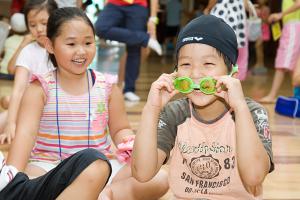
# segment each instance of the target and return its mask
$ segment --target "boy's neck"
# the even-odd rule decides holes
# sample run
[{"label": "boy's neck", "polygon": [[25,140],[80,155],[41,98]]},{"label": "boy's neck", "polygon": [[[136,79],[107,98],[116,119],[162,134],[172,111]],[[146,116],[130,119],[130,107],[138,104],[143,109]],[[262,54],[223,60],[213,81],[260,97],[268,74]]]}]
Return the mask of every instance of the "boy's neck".
[{"label": "boy's neck", "polygon": [[216,101],[209,105],[204,107],[201,107],[194,105],[194,108],[200,118],[204,121],[208,122],[213,121],[217,119],[222,115],[223,115],[225,111],[229,110],[228,106],[227,105],[224,101],[220,100],[216,100]]}]

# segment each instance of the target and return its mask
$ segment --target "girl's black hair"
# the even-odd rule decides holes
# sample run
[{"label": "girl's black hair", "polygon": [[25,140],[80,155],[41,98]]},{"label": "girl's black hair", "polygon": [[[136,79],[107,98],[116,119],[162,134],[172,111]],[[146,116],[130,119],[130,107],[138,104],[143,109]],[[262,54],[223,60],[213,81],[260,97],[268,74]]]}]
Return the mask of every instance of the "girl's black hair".
[{"label": "girl's black hair", "polygon": [[[75,19],[79,19],[84,21],[88,25],[92,28],[93,33],[95,36],[95,32],[94,27],[92,23],[85,13],[80,9],[76,7],[64,7],[56,10],[51,14],[48,20],[47,27],[47,37],[54,43],[55,38],[59,35],[62,28],[63,24],[71,20]],[[49,54],[50,59],[55,68],[56,66],[57,68],[57,63],[54,54]]]},{"label": "girl's black hair", "polygon": [[37,10],[39,12],[43,10],[47,10],[47,11],[50,16],[52,12],[58,8],[58,7],[55,1],[53,0],[28,0],[25,5],[24,8],[25,21],[27,28],[28,29],[29,29],[28,24],[28,18],[27,20],[28,15],[31,10]]}]

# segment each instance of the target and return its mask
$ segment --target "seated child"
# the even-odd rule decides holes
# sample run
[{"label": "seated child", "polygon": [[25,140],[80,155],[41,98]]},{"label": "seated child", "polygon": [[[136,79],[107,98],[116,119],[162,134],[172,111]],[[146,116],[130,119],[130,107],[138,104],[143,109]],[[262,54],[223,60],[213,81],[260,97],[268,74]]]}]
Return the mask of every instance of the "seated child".
[{"label": "seated child", "polygon": [[[262,199],[262,184],[264,179],[274,168],[267,112],[262,106],[249,98],[245,99],[240,82],[231,71],[237,60],[238,54],[237,40],[234,31],[222,19],[209,15],[204,15],[193,20],[184,27],[179,34],[176,49],[177,62],[176,67],[177,71],[171,74],[163,74],[152,84],[147,101],[143,109],[141,121],[135,140],[133,152],[132,165],[133,177],[142,182],[148,181],[156,174],[163,164],[169,163],[169,185],[176,199],[189,199],[238,200]],[[190,85],[185,83],[182,89],[191,88],[187,93],[188,97],[169,102],[174,95],[178,93],[179,86],[174,84],[174,79],[179,80],[183,77],[188,77],[194,82]],[[172,149],[172,156],[169,155]]]}]

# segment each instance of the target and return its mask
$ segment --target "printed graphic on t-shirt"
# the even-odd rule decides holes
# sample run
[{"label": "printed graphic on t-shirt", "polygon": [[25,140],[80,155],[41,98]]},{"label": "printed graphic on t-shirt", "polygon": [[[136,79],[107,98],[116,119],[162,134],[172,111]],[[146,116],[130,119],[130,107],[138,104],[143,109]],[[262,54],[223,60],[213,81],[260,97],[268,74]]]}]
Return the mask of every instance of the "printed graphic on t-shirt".
[{"label": "printed graphic on t-shirt", "polygon": [[178,141],[178,149],[182,157],[182,162],[180,168],[180,181],[184,187],[182,188],[186,194],[217,194],[229,189],[225,188],[230,184],[231,179],[231,175],[236,166],[235,157],[232,147],[228,145],[218,144],[220,143],[215,142],[208,144],[204,142],[197,145],[190,145],[186,142],[182,141]]}]

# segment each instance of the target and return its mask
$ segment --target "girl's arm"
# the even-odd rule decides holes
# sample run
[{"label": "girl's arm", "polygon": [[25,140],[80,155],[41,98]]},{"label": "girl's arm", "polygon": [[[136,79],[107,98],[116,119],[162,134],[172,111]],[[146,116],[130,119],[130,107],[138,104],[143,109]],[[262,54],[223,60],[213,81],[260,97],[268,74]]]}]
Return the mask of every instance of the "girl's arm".
[{"label": "girl's arm", "polygon": [[5,142],[6,139],[9,144],[15,135],[16,123],[18,112],[20,106],[21,100],[28,83],[30,74],[28,70],[26,68],[22,67],[17,67],[15,77],[13,89],[8,110],[8,115],[6,125],[4,129],[4,133],[0,135],[0,142],[1,144]]},{"label": "girl's arm", "polygon": [[204,14],[206,14],[206,15],[210,13],[211,9],[216,5],[217,1],[218,0],[209,0],[207,7],[204,9]]},{"label": "girl's arm", "polygon": [[300,9],[300,0],[296,0],[294,4],[290,7],[284,11],[279,13],[275,13],[270,15],[269,20],[270,23],[275,22],[281,20],[284,16],[293,12],[299,9]]},{"label": "girl's arm", "polygon": [[76,0],[76,6],[79,8],[83,7],[82,6],[82,0]]},{"label": "girl's arm", "polygon": [[16,68],[16,62],[19,55],[22,49],[27,45],[33,41],[33,38],[31,34],[27,34],[29,35],[26,35],[16,51],[8,63],[8,70],[9,74],[15,74]]},{"label": "girl's arm", "polygon": [[130,127],[125,108],[125,105],[122,93],[115,83],[112,87],[111,94],[109,100],[108,110],[109,114],[109,121],[108,123],[111,137],[114,142],[116,146],[124,141],[124,139],[128,136],[133,135],[133,132]]},{"label": "girl's arm", "polygon": [[44,106],[44,102],[46,102],[46,97],[44,92],[42,88],[38,82],[33,82],[27,89],[24,94],[19,112],[18,119],[17,123],[16,136],[9,151],[7,162],[8,165],[12,165],[20,171],[24,171],[26,166],[32,149],[34,145],[39,126],[41,116]]}]

